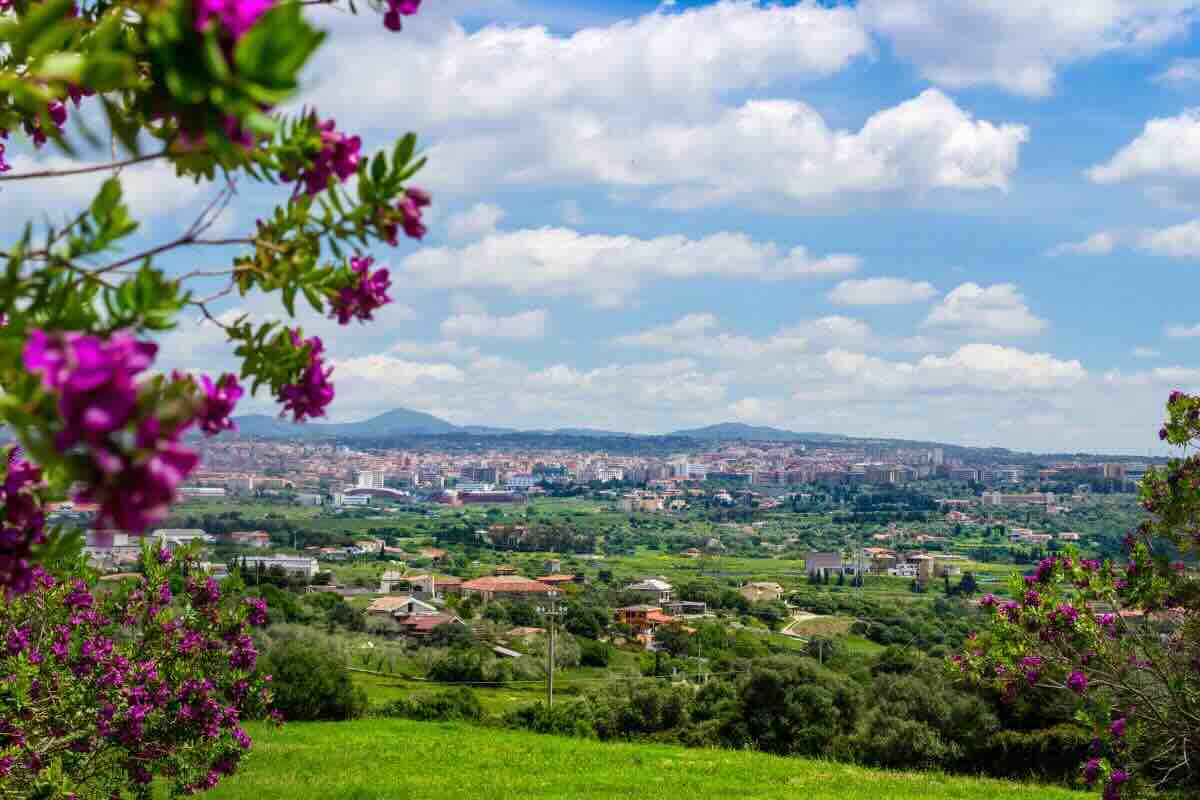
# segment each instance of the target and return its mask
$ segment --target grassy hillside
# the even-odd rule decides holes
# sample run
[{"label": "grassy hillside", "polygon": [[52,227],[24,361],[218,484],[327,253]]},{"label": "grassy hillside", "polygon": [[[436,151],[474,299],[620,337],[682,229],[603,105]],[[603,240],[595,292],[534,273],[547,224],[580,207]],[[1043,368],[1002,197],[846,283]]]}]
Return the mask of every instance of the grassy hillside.
[{"label": "grassy hillside", "polygon": [[397,720],[370,720],[352,723],[292,724],[278,732],[261,726],[252,730],[257,744],[239,776],[204,796],[209,800],[453,800],[476,797],[491,800],[528,800],[558,798],[690,800],[700,797],[737,797],[741,800],[980,800],[1080,800],[1088,796],[1060,789],[922,773],[878,772],[830,762],[780,758],[749,752],[689,749],[658,745],[609,744],[452,724],[420,723]]}]

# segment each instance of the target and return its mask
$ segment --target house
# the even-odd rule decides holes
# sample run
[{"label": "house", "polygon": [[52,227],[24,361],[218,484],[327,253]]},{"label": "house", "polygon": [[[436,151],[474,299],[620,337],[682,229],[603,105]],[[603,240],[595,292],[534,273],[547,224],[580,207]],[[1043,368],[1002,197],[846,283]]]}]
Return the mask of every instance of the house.
[{"label": "house", "polygon": [[676,600],[663,605],[663,611],[668,614],[676,617],[705,615],[707,612],[707,607],[705,602]]},{"label": "house", "polygon": [[524,626],[516,627],[508,631],[506,635],[509,640],[523,640],[533,636],[545,634],[546,630],[540,627]]},{"label": "house", "polygon": [[437,561],[448,560],[449,553],[446,550],[437,548],[424,548],[419,551],[419,556],[423,558],[428,558]]},{"label": "house", "polygon": [[571,575],[559,574],[552,574],[541,576],[536,579],[537,581],[556,588],[571,584],[576,582],[576,577]]},{"label": "house", "polygon": [[515,568],[509,565],[497,565],[493,571],[493,576],[512,576],[516,575],[517,571]]},{"label": "house", "polygon": [[404,635],[414,639],[424,639],[429,637],[435,629],[443,625],[452,625],[465,628],[466,626],[462,619],[454,615],[442,613],[400,616],[396,617],[396,621]]},{"label": "house", "polygon": [[546,584],[525,577],[512,575],[480,577],[462,584],[463,592],[468,596],[478,596],[485,601],[496,599],[524,599],[529,600],[554,599],[560,595],[560,590]]},{"label": "house", "polygon": [[243,571],[257,572],[260,568],[264,572],[278,568],[290,575],[311,579],[316,576],[319,571],[319,565],[316,559],[307,557],[277,554],[273,556],[238,556],[237,559]]},{"label": "house", "polygon": [[626,592],[643,597],[647,600],[661,604],[669,602],[672,598],[673,586],[661,578],[649,578],[625,587]]},{"label": "house", "polygon": [[664,613],[661,607],[647,604],[639,604],[620,608],[615,611],[615,618],[618,623],[627,625],[640,635],[651,631],[660,626],[677,622],[676,618]]},{"label": "house", "polygon": [[197,541],[202,544],[211,543],[215,539],[200,529],[161,529],[154,531],[153,536],[161,541],[164,546],[170,549],[187,545]]},{"label": "house", "polygon": [[806,571],[809,576],[816,574],[823,578],[831,574],[842,572],[844,567],[841,552],[819,552],[813,551],[805,554],[804,558]]},{"label": "house", "polygon": [[[413,602],[422,602],[414,600],[411,596],[388,596],[378,598],[371,602],[366,609],[366,613],[373,615],[389,616],[393,616],[396,612],[406,608]],[[429,605],[422,603],[422,605]]]},{"label": "house", "polygon": [[236,531],[229,534],[229,543],[239,546],[256,548],[260,549],[269,547],[271,543],[270,535],[264,531]]},{"label": "house", "polygon": [[702,554],[701,551],[696,548],[692,547],[693,548],[688,548],[682,551],[680,555],[686,558],[700,558]]},{"label": "house", "polygon": [[380,586],[379,591],[386,594],[397,590],[398,585],[403,584],[407,584],[411,585],[411,581],[405,578],[402,572],[394,571],[385,571],[380,579]]},{"label": "house", "polygon": [[782,598],[784,591],[783,587],[777,583],[767,582],[750,582],[739,589],[739,593],[752,603],[767,602],[777,602]]},{"label": "house", "polygon": [[561,559],[555,558],[548,558],[543,563],[543,571],[550,573],[556,573],[561,572]]},{"label": "house", "polygon": [[450,594],[458,595],[463,593],[463,580],[457,577],[428,574],[405,576],[412,589],[413,595],[423,599],[437,599]]}]

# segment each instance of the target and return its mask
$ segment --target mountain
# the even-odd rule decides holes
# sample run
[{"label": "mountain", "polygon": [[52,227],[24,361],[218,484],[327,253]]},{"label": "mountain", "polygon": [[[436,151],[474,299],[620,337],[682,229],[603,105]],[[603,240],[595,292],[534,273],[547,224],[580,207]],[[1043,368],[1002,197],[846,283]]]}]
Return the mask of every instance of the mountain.
[{"label": "mountain", "polygon": [[395,409],[364,421],[349,423],[317,423],[295,424],[284,418],[261,415],[250,415],[233,418],[241,435],[266,438],[303,438],[432,435],[471,431],[463,429],[430,414],[404,409]]},{"label": "mountain", "polygon": [[775,428],[728,422],[698,428],[676,431],[668,435],[707,441],[726,441],[739,440],[788,442],[793,441],[822,442],[829,441],[846,441],[848,437],[837,435],[814,433],[800,433]]}]

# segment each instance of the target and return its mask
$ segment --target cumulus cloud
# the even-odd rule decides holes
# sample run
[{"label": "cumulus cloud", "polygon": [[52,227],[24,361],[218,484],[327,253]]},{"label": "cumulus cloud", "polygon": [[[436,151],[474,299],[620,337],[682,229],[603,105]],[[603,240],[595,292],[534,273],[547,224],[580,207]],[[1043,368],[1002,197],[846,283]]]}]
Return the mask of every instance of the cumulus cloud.
[{"label": "cumulus cloud", "polygon": [[1167,327],[1165,332],[1168,338],[1179,339],[1196,338],[1200,338],[1200,324],[1189,325],[1187,324],[1172,324]]},{"label": "cumulus cloud", "polygon": [[498,224],[505,215],[504,210],[494,204],[486,203],[477,203],[468,209],[449,218],[446,227],[448,236],[455,240],[465,240],[479,238],[494,233]]},{"label": "cumulus cloud", "polygon": [[1200,81],[1200,59],[1188,58],[1177,58],[1167,68],[1157,74],[1152,78],[1153,82],[1175,88],[1182,88],[1190,86]]},{"label": "cumulus cloud", "polygon": [[1051,257],[1056,257],[1066,255],[1089,255],[1094,256],[1111,254],[1116,247],[1119,240],[1118,234],[1112,231],[1102,231],[1091,235],[1081,241],[1063,243],[1050,248],[1045,254]]},{"label": "cumulus cloud", "polygon": [[1109,52],[1146,50],[1187,32],[1200,5],[1196,0],[1077,0],[1067,3],[1056,0],[1028,0],[1021,2],[942,0],[863,0],[857,5],[866,25],[886,38],[899,57],[914,64],[923,76],[939,85],[952,88],[993,86],[1012,93],[1036,98],[1052,93],[1059,69]]},{"label": "cumulus cloud", "polygon": [[1014,284],[1006,283],[984,287],[969,281],[950,291],[926,318],[925,325],[957,329],[972,335],[985,336],[1023,336],[1036,334],[1045,330],[1047,324],[1031,312],[1018,288]]},{"label": "cumulus cloud", "polygon": [[1139,135],[1121,149],[1106,163],[1093,166],[1085,172],[1086,176],[1095,183],[1110,184],[1139,179],[1172,179],[1200,177],[1200,109],[1193,107],[1174,117],[1155,118],[1148,121]]},{"label": "cumulus cloud", "polygon": [[1137,238],[1137,247],[1143,251],[1154,255],[1173,258],[1193,258],[1200,257],[1200,220],[1194,220],[1189,222],[1154,230],[1144,232]]},{"label": "cumulus cloud", "polygon": [[841,305],[869,306],[876,305],[896,305],[923,302],[935,296],[937,292],[933,285],[927,282],[919,282],[900,278],[881,277],[859,280],[846,280],[839,283],[828,295],[831,302]]},{"label": "cumulus cloud", "polygon": [[963,389],[1010,392],[1047,390],[1072,386],[1087,378],[1087,372],[1078,360],[1062,360],[1046,353],[1030,353],[1019,349],[989,344],[972,344],[961,347],[947,356],[927,355],[915,362],[893,362],[859,353],[842,350],[832,350],[825,355],[826,362],[835,375],[876,389],[900,392],[919,392]]},{"label": "cumulus cloud", "polygon": [[861,260],[845,253],[813,258],[802,245],[785,251],[773,243],[757,242],[740,233],[719,233],[696,241],[679,235],[645,239],[627,236],[585,235],[565,228],[546,228],[494,234],[464,247],[425,248],[404,259],[400,271],[411,280],[426,287],[460,289],[500,288],[522,294],[583,295],[599,306],[619,305],[645,282],[653,279],[707,276],[772,280],[797,279],[856,272]]},{"label": "cumulus cloud", "polygon": [[519,312],[508,316],[493,316],[485,312],[462,313],[449,317],[441,323],[440,330],[445,337],[464,337],[530,339],[539,338],[544,335],[550,312],[544,309]]}]

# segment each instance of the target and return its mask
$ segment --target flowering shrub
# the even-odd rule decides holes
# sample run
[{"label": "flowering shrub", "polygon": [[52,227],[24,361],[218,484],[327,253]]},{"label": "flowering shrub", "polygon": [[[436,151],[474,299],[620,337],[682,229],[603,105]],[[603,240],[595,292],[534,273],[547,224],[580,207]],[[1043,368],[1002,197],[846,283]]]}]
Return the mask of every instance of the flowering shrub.
[{"label": "flowering shrub", "polygon": [[[243,720],[267,714],[270,678],[255,672],[257,654],[248,627],[266,623],[266,609],[260,600],[223,596],[213,579],[197,572],[193,561],[176,562],[165,552],[144,551],[145,575],[100,586],[80,578],[56,579],[38,566],[30,590],[0,608],[0,666],[7,678],[0,686],[0,797],[109,798],[128,788],[146,787],[156,777],[167,777],[177,792],[188,793],[211,787],[234,770],[252,742],[242,727]],[[189,573],[180,596],[172,595],[169,578]]]},{"label": "flowering shrub", "polygon": [[[108,175],[86,207],[62,209],[61,222],[30,225],[3,248],[4,279],[0,283],[0,422],[22,445],[0,453],[3,507],[0,513],[0,636],[6,679],[0,696],[0,796],[91,797],[148,796],[147,781],[165,775],[182,792],[204,789],[232,771],[249,743],[239,720],[260,712],[266,698],[246,624],[264,624],[266,609],[222,597],[215,583],[192,571],[183,596],[172,598],[166,573],[195,567],[149,559],[141,581],[100,591],[81,574],[51,577],[37,565],[59,563],[72,552],[72,538],[46,526],[45,504],[66,497],[98,505],[97,526],[141,533],[162,518],[199,459],[184,437],[196,432],[212,436],[233,429],[232,415],[243,396],[266,391],[296,423],[325,414],[335,395],[325,344],[292,323],[297,298],[343,325],[366,320],[391,300],[388,271],[374,270],[369,248],[423,238],[430,196],[410,183],[422,165],[412,133],[379,152],[366,151],[361,137],[308,109],[292,114],[299,76],[326,35],[315,27],[321,8],[341,0],[0,0],[0,182]],[[179,178],[211,189],[204,210],[164,240],[143,239],[123,195],[122,170],[164,160]],[[184,313],[202,317],[222,332],[241,366],[237,374],[192,375],[162,370],[154,337],[175,327]],[[215,239],[211,229],[238,189],[250,183],[277,187],[279,200],[246,231]],[[254,293],[276,296],[286,314],[228,320],[212,307],[221,298]],[[167,273],[158,261],[176,251],[212,252],[211,245],[239,248],[231,261]],[[420,9],[420,0],[370,0],[391,31]],[[30,157],[45,147],[57,147],[79,164]]]},{"label": "flowering shrub", "polygon": [[[981,602],[992,618],[989,625],[954,662],[961,673],[1013,696],[1033,686],[1058,689],[1077,699],[1079,720],[1092,731],[1091,755],[1080,768],[1080,781],[1099,788],[1105,800],[1131,797],[1157,788],[1200,790],[1200,764],[1195,763],[1195,742],[1200,741],[1200,581],[1189,575],[1177,556],[1200,545],[1200,456],[1172,459],[1166,468],[1149,472],[1141,487],[1142,502],[1151,517],[1125,539],[1126,564],[1085,559],[1073,552],[1043,560],[1031,575],[1014,577],[1009,601],[988,594]],[[1174,445],[1193,444],[1200,434],[1200,398],[1176,392],[1168,403],[1169,419],[1160,436]]]}]

